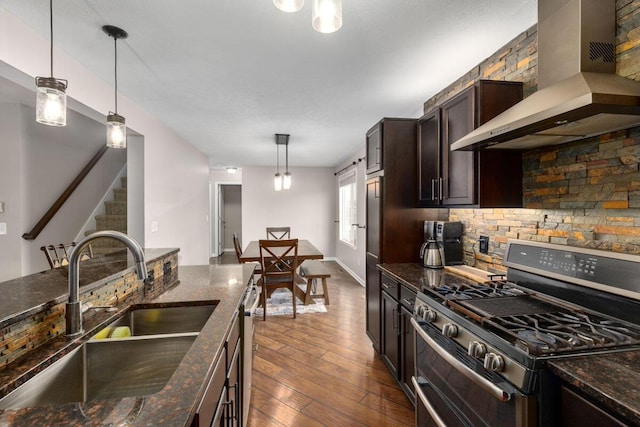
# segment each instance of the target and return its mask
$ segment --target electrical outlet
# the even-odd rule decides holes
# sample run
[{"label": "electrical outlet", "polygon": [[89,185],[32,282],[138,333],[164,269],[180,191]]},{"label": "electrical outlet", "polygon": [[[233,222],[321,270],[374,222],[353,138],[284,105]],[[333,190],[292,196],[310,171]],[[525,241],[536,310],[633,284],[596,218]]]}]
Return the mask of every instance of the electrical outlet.
[{"label": "electrical outlet", "polygon": [[479,239],[479,249],[480,253],[487,254],[488,254],[489,241],[489,237],[487,236],[480,236]]}]

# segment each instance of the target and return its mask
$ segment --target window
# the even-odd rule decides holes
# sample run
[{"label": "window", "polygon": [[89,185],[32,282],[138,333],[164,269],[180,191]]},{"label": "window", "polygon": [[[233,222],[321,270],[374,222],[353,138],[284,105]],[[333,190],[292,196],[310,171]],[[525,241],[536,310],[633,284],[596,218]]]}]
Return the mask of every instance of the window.
[{"label": "window", "polygon": [[349,245],[356,246],[357,227],[352,225],[358,223],[357,218],[357,210],[356,171],[354,170],[339,177],[339,239]]}]

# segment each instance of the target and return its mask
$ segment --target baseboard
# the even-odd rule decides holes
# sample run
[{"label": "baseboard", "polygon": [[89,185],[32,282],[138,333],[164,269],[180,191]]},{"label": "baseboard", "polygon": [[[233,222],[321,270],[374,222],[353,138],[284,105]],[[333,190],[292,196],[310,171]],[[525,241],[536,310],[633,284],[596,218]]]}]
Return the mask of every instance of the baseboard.
[{"label": "baseboard", "polygon": [[334,261],[344,270],[357,282],[363,287],[367,286],[365,280],[361,278],[343,263],[338,259],[334,257],[328,257],[323,259],[323,260],[330,261]]}]

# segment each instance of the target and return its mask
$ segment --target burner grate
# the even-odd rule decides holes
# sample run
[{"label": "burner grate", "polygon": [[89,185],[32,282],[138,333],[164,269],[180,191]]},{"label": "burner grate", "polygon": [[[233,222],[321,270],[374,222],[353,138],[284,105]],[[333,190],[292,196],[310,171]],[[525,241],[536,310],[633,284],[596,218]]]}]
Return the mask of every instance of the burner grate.
[{"label": "burner grate", "polygon": [[557,311],[542,313],[505,316],[486,319],[482,323],[518,347],[533,355],[544,355],[571,352],[583,350],[594,350],[622,346],[640,344],[640,328],[615,319],[606,318],[599,315],[577,311]]}]

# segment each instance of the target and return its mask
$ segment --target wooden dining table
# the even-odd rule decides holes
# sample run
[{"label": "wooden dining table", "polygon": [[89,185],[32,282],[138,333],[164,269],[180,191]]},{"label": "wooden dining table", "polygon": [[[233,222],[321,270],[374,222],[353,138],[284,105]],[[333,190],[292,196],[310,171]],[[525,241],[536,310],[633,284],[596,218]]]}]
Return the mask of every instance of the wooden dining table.
[{"label": "wooden dining table", "polygon": [[[298,240],[298,252],[296,270],[297,272],[299,265],[306,260],[317,259],[323,259],[323,254],[307,240]],[[246,248],[240,256],[240,262],[260,262],[260,250],[258,241],[250,241]],[[306,296],[303,290],[297,286],[295,286],[295,290],[296,296],[303,301],[306,301]],[[296,284],[302,284],[306,283],[305,279],[296,274]],[[270,248],[277,254],[276,250],[284,250],[284,248]],[[292,259],[294,256],[285,256],[285,259]]]}]

